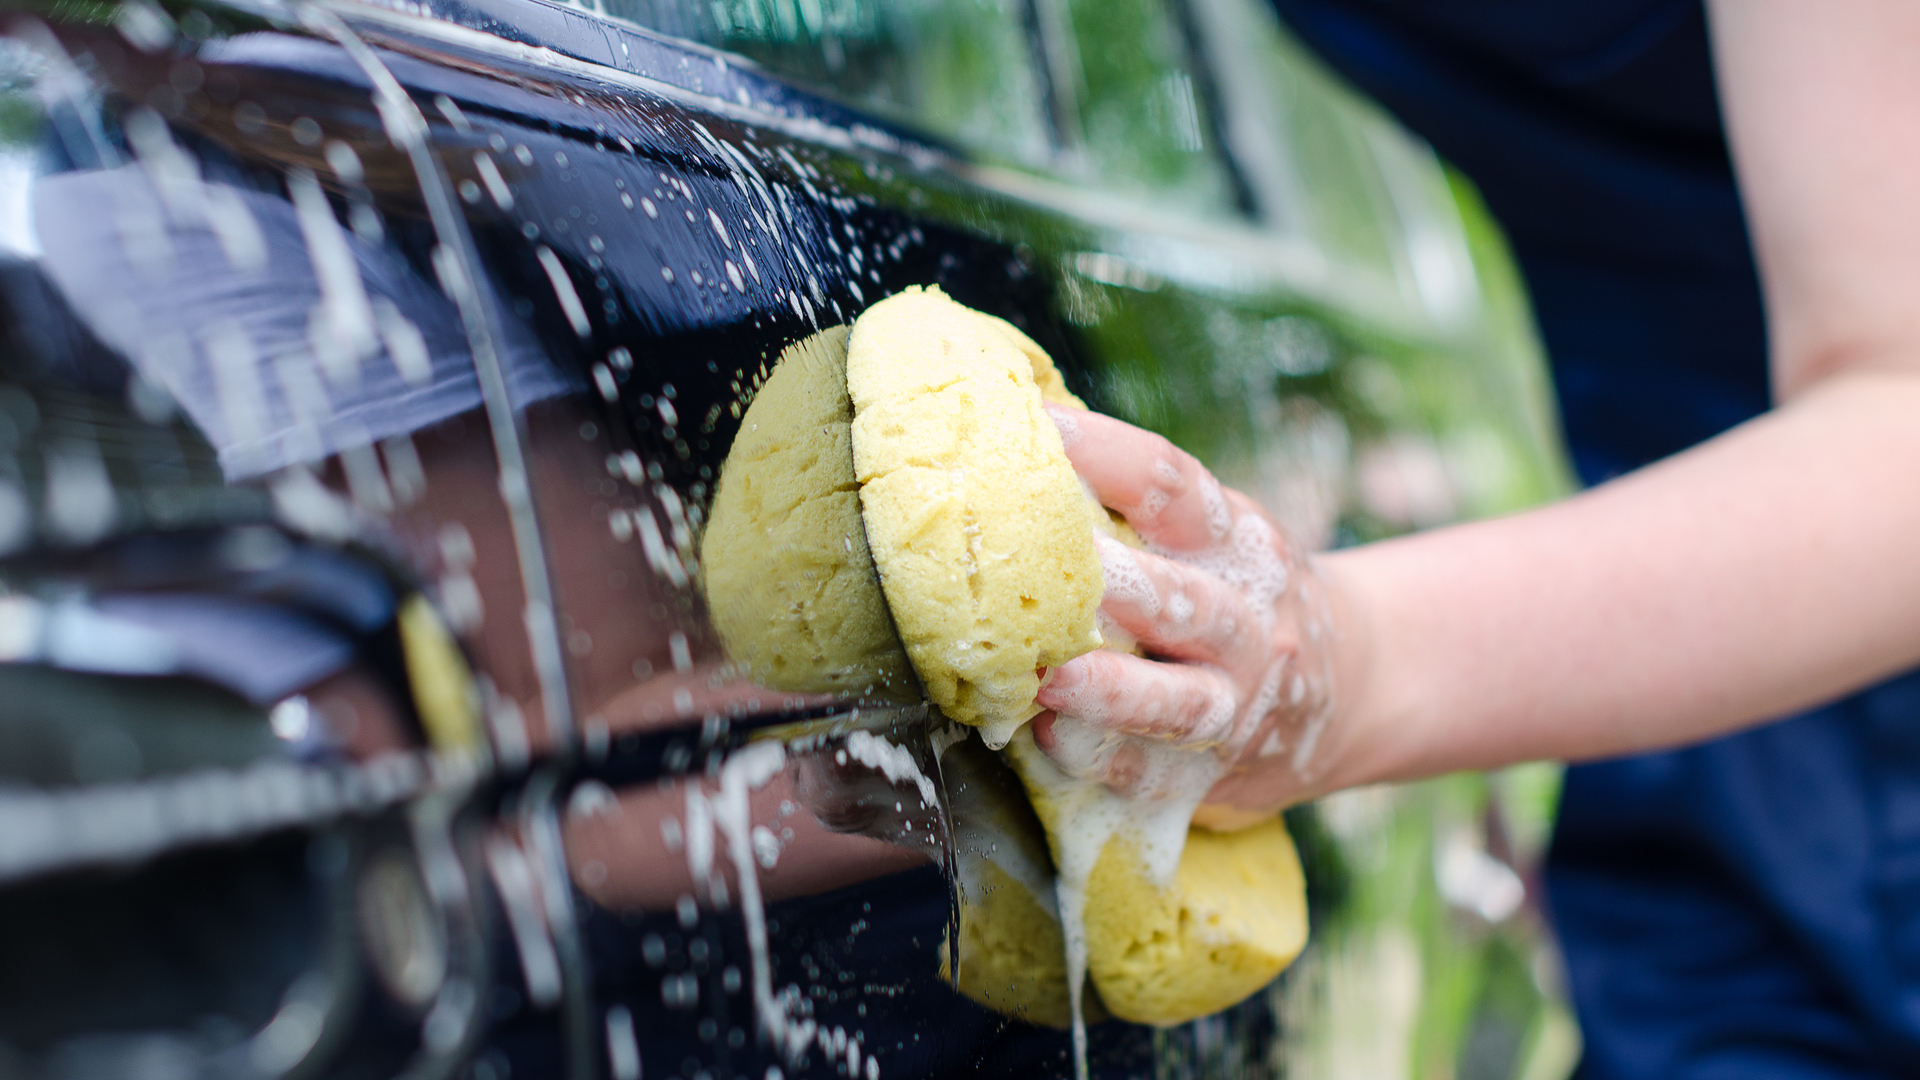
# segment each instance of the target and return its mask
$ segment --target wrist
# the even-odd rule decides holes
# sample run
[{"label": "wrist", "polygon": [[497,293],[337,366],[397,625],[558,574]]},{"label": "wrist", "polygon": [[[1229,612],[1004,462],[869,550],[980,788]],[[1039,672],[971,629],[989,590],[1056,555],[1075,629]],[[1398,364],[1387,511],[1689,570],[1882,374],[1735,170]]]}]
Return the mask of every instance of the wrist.
[{"label": "wrist", "polygon": [[1294,662],[1318,672],[1325,685],[1324,705],[1311,714],[1283,721],[1276,739],[1255,739],[1261,744],[1213,788],[1194,820],[1212,829],[1231,830],[1264,820],[1280,809],[1344,788],[1386,778],[1393,723],[1382,723],[1371,608],[1363,588],[1353,585],[1345,558],[1324,555],[1300,567],[1306,578],[1299,585],[1307,612]]},{"label": "wrist", "polygon": [[1327,593],[1332,630],[1327,646],[1332,686],[1331,707],[1321,752],[1307,772],[1308,799],[1340,790],[1389,778],[1393,770],[1387,759],[1396,742],[1390,736],[1400,725],[1385,718],[1389,694],[1378,659],[1377,607],[1364,572],[1364,548],[1323,554],[1318,561],[1318,572]]}]

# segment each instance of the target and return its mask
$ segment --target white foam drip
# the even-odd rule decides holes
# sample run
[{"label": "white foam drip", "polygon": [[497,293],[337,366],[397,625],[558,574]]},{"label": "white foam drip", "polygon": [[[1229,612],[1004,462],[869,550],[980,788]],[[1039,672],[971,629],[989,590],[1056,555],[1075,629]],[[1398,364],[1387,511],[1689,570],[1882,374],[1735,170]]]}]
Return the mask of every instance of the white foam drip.
[{"label": "white foam drip", "polygon": [[787,756],[781,743],[755,743],[730,756],[721,770],[719,793],[710,802],[712,818],[726,838],[728,853],[735,869],[741,909],[746,924],[756,1018],[761,1032],[794,1067],[819,1030],[814,1020],[792,1016],[791,1003],[799,999],[796,987],[777,995],[772,988],[771,960],[764,904],[758,881],[758,858],[753,834],[749,796],[785,768]]},{"label": "white foam drip", "polygon": [[714,857],[713,815],[710,801],[697,785],[688,785],[686,801],[686,820],[683,829],[683,840],[690,876],[696,884],[709,881]]},{"label": "white foam drip", "polygon": [[1294,752],[1291,764],[1296,774],[1304,778],[1309,775],[1314,752],[1332,714],[1330,703],[1318,709],[1306,725]]},{"label": "white foam drip", "polygon": [[890,783],[897,784],[910,779],[919,791],[924,807],[937,807],[939,803],[935,786],[919,767],[910,751],[868,731],[856,730],[846,737],[844,748],[849,756],[863,764],[882,773]]},{"label": "white foam drip", "polygon": [[[1244,724],[1251,728],[1257,725],[1277,706],[1289,664],[1286,660],[1279,660],[1270,665],[1253,697],[1242,714]],[[1297,690],[1299,684],[1298,675],[1293,682]],[[1296,693],[1292,703],[1297,704],[1299,699]]]},{"label": "white foam drip", "polygon": [[[1056,864],[1056,896],[1064,941],[1077,1080],[1087,1078],[1087,1048],[1082,993],[1088,962],[1085,920],[1086,891],[1092,872],[1107,844],[1118,835],[1131,842],[1151,881],[1161,889],[1172,887],[1195,809],[1227,769],[1218,755],[1206,750],[1132,740],[1064,716],[1054,720],[1055,754],[1073,763],[1100,763],[1129,741],[1144,756],[1140,797],[1121,796],[1096,779],[1083,779],[1059,768],[1033,745],[1031,731],[1021,734],[1025,780],[1043,789],[1055,809],[1054,821],[1069,825],[1049,833]],[[1097,766],[1086,775],[1105,775]]]},{"label": "white foam drip", "polygon": [[997,751],[1006,747],[1014,735],[1026,722],[1030,717],[986,722],[978,727],[982,740],[989,748]]}]

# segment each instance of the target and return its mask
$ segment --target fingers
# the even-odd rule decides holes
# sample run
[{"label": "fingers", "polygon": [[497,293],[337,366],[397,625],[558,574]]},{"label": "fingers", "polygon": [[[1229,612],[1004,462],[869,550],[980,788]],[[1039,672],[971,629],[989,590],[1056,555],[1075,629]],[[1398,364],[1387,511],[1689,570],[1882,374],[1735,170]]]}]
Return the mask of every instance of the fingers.
[{"label": "fingers", "polygon": [[1104,784],[1117,793],[1125,795],[1137,794],[1147,772],[1146,756],[1141,744],[1090,726],[1077,720],[1046,711],[1033,720],[1033,732],[1036,745],[1051,758],[1058,767],[1071,776]]},{"label": "fingers", "polygon": [[1105,537],[1095,537],[1107,588],[1101,609],[1124,630],[1157,655],[1236,668],[1257,660],[1264,637],[1260,620],[1243,595],[1214,574],[1145,552],[1137,551]]},{"label": "fingers", "polygon": [[1163,437],[1100,414],[1048,405],[1048,410],[1060,430],[1068,459],[1102,504],[1120,512],[1148,542],[1176,551],[1199,551],[1223,541],[1231,532],[1235,516],[1220,486],[1199,462]]},{"label": "fingers", "polygon": [[1219,669],[1191,664],[1166,664],[1099,649],[1052,670],[1036,698],[1038,704],[1061,715],[1112,732],[1173,743],[1206,745],[1221,742],[1233,733],[1237,710],[1237,695],[1231,679]]}]

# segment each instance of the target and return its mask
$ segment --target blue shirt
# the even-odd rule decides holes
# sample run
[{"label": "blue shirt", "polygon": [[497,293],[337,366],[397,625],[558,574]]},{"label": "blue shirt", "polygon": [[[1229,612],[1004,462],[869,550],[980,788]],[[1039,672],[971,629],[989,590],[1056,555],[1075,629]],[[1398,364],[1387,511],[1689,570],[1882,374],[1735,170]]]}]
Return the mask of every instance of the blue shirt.
[{"label": "blue shirt", "polygon": [[[1920,1074],[1920,676],[1909,675],[1820,710],[1692,748],[1571,768],[1548,868],[1550,899],[1587,1045],[1580,1075],[1588,1080],[1904,1076]],[[1579,5],[1499,0],[1274,0],[1293,29],[1475,181],[1508,234],[1534,300],[1577,469],[1595,483],[1706,439],[1768,408],[1765,331],[1757,276],[1715,98],[1704,13],[1697,0],[1593,0]]]}]

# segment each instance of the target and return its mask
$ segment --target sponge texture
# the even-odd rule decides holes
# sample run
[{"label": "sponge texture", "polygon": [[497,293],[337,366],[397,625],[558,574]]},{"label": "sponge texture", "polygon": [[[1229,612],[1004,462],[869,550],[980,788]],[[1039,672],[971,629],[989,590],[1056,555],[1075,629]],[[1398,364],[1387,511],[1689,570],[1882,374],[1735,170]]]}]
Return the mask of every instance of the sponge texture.
[{"label": "sponge texture", "polygon": [[788,347],[752,402],[722,470],[701,549],[705,591],[714,625],[732,659],[747,666],[752,677],[773,689],[805,693],[865,694],[909,702],[919,700],[919,691],[891,623],[868,550],[852,463],[851,435],[852,411],[846,392],[846,327],[832,327]]},{"label": "sponge texture", "polygon": [[1174,1025],[1237,1004],[1271,981],[1301,952],[1307,937],[1303,878],[1295,847],[1278,817],[1236,833],[1218,833],[1191,827],[1171,888],[1154,885],[1136,848],[1124,833],[1113,836],[1095,866],[1087,886],[1086,927],[1089,971],[1108,1009],[1136,1023]]},{"label": "sponge texture", "polygon": [[857,320],[848,343],[847,386],[854,406],[853,457],[867,533],[895,624],[929,697],[947,716],[986,729],[990,744],[1002,745],[1015,726],[1037,714],[1038,669],[1061,664],[1102,644],[1095,620],[1104,585],[1092,527],[1093,516],[1052,421],[1045,415],[1036,368],[1058,388],[1058,376],[1044,352],[1004,322],[982,316],[933,289],[908,289],[873,306]]}]

